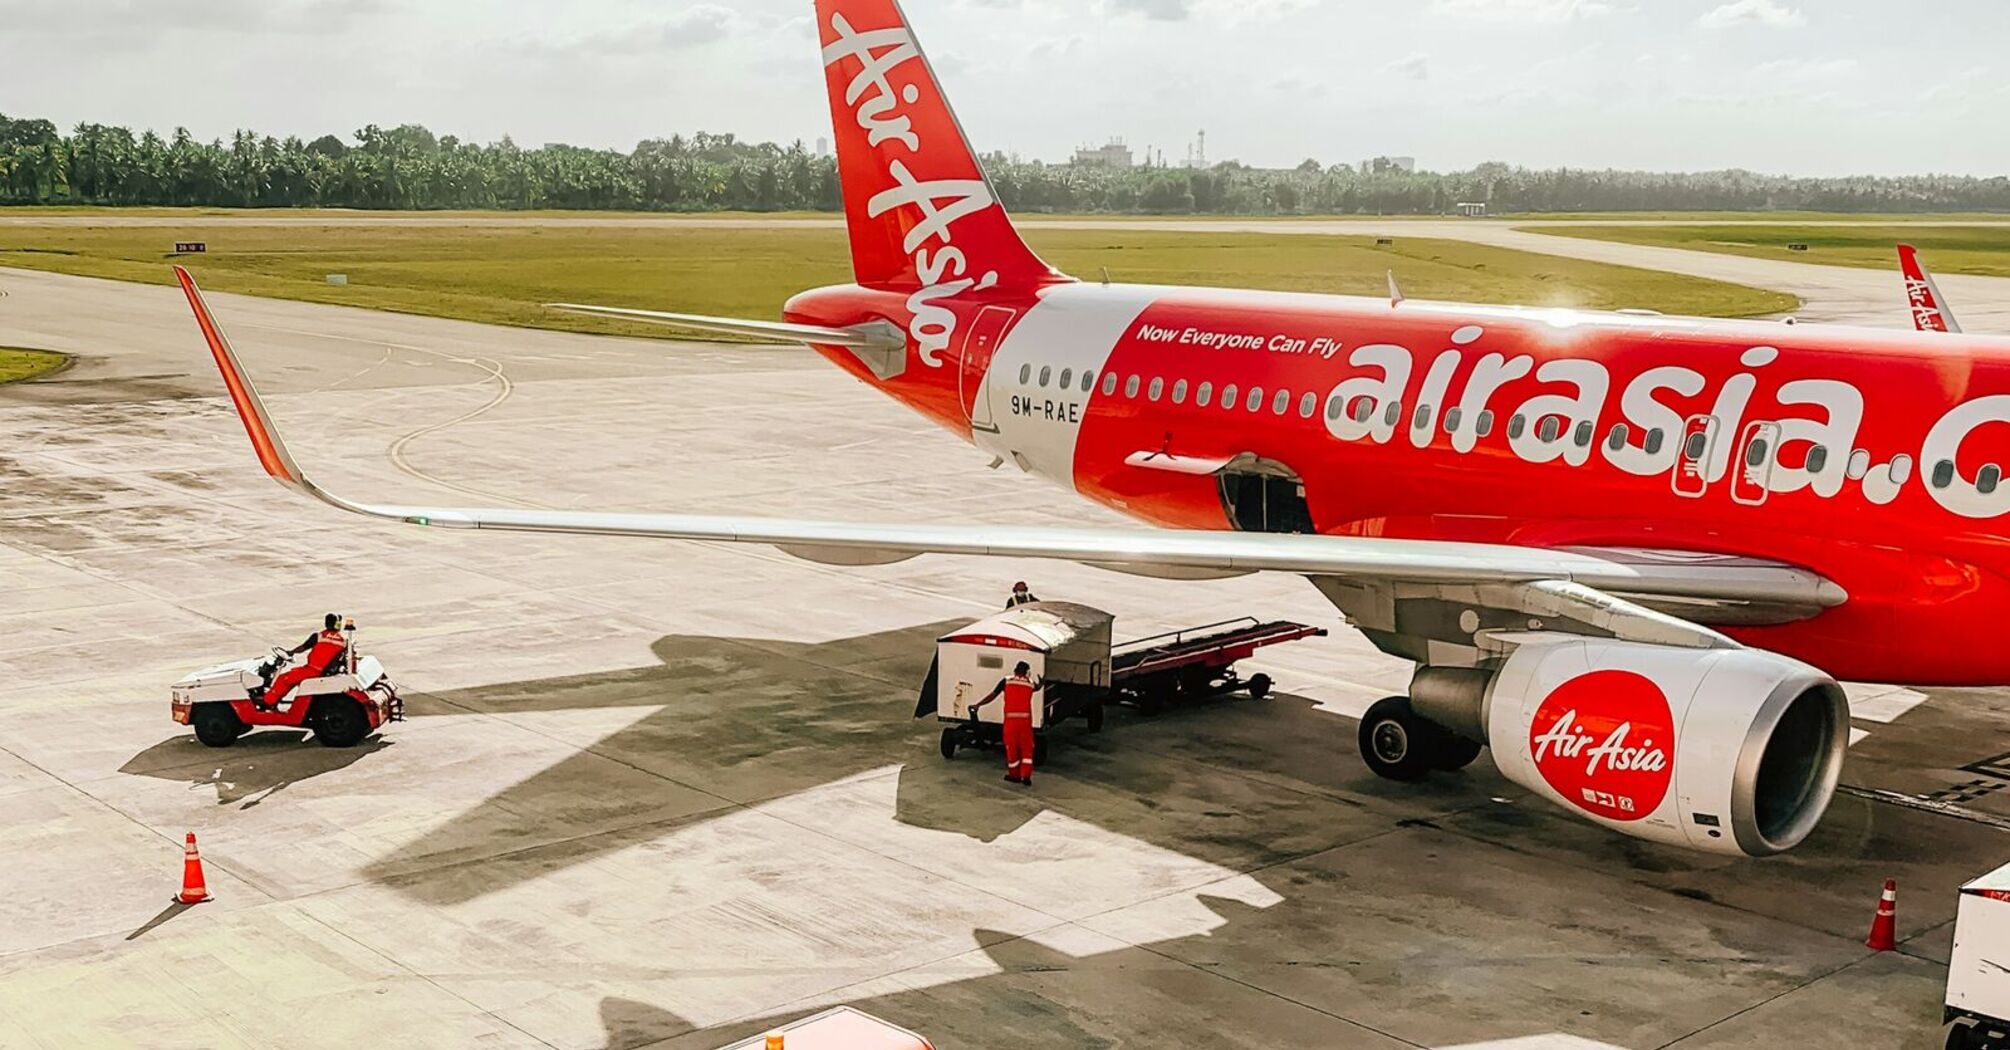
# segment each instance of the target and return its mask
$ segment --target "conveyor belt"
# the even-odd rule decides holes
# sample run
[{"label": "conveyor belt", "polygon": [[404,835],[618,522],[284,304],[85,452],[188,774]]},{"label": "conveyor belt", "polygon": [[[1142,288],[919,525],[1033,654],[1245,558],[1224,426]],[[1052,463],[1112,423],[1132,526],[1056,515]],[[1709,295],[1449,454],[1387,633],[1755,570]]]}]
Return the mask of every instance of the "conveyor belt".
[{"label": "conveyor belt", "polygon": [[1251,616],[1135,640],[1117,647],[1112,654],[1112,685],[1129,678],[1191,668],[1225,669],[1263,647],[1328,633],[1326,629],[1288,621],[1260,622]]}]

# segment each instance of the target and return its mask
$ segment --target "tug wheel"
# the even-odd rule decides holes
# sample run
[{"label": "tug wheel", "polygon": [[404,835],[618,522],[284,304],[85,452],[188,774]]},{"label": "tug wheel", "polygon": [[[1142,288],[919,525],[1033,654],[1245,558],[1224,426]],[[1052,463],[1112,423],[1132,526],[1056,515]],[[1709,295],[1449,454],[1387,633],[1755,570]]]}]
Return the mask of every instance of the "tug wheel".
[{"label": "tug wheel", "polygon": [[361,705],[347,696],[326,696],[316,699],[309,719],[314,736],[322,745],[333,748],[350,748],[361,742],[370,732],[369,721]]},{"label": "tug wheel", "polygon": [[941,731],[939,748],[942,756],[945,760],[953,759],[958,747],[954,728],[946,728]]},{"label": "tug wheel", "polygon": [[214,748],[228,747],[248,730],[228,703],[211,702],[196,705],[191,713],[190,721],[197,739],[205,745]]}]

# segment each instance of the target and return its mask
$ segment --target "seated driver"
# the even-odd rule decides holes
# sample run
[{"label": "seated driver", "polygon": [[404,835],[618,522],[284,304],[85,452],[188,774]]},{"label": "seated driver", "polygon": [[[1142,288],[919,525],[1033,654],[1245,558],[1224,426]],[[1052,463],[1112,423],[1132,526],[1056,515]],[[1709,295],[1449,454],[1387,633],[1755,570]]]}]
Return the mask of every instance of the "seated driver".
[{"label": "seated driver", "polygon": [[254,705],[260,711],[274,711],[291,691],[301,683],[341,669],[340,662],[346,654],[347,642],[339,628],[341,621],[339,614],[330,613],[325,616],[323,629],[309,636],[299,645],[287,651],[289,655],[296,656],[306,652],[306,659],[300,664],[278,675],[262,695],[252,697]]}]

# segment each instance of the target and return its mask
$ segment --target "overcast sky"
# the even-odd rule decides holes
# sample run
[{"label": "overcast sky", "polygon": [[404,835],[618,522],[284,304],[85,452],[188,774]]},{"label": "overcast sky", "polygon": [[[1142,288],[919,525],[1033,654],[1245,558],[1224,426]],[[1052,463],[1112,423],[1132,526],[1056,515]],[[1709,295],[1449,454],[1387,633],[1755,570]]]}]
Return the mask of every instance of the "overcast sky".
[{"label": "overcast sky", "polygon": [[[1424,167],[1447,171],[1479,162],[1686,170],[1732,167],[1805,174],[2010,171],[2010,0],[904,0],[910,17],[978,146],[1051,160],[1114,135],[1181,161],[1197,130],[1207,129],[1209,157],[1272,166],[1410,154]],[[221,136],[238,127],[308,136],[411,121],[471,139],[631,148],[639,139],[701,129],[784,141],[829,135],[809,0],[570,0],[0,0],[0,113],[51,118],[66,129],[83,120]]]}]

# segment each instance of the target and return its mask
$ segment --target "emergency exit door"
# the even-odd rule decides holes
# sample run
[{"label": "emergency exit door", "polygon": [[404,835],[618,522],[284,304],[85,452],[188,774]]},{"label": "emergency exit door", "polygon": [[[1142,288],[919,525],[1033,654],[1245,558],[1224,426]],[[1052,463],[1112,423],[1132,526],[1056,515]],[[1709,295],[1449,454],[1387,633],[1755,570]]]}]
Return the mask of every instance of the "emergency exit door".
[{"label": "emergency exit door", "polygon": [[984,379],[997,350],[1019,311],[1009,307],[990,305],[980,310],[966,334],[959,357],[959,395],[962,408],[973,429],[994,432],[998,430],[984,388]]},{"label": "emergency exit door", "polygon": [[1700,415],[1689,418],[1685,423],[1677,451],[1672,483],[1674,491],[1679,495],[1695,498],[1703,496],[1707,492],[1710,482],[1711,463],[1718,438],[1719,422],[1714,416]]},{"label": "emergency exit door", "polygon": [[1760,421],[1749,424],[1741,437],[1736,465],[1732,473],[1731,496],[1738,503],[1755,506],[1764,503],[1769,495],[1771,478],[1777,462],[1780,428],[1777,423]]}]

